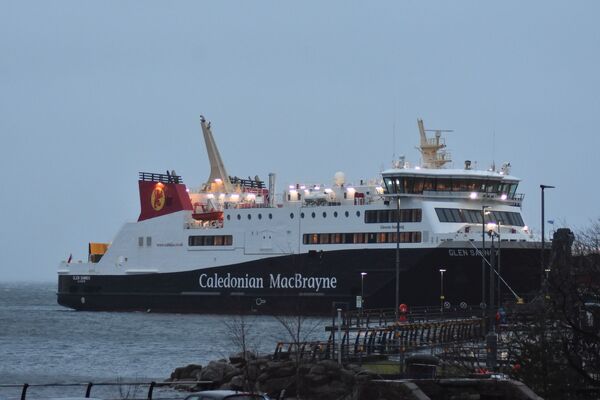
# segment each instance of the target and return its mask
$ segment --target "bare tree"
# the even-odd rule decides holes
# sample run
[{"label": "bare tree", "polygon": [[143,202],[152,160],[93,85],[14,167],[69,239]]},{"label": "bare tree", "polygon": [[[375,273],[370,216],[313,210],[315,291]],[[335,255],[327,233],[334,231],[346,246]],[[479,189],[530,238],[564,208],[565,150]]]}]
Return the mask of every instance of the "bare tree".
[{"label": "bare tree", "polygon": [[223,323],[228,331],[230,341],[234,348],[238,349],[244,378],[243,390],[247,391],[251,391],[255,390],[256,378],[255,374],[250,374],[250,361],[258,356],[257,349],[259,348],[261,337],[260,333],[255,329],[257,325],[249,321],[249,317],[243,314],[240,314]]},{"label": "bare tree", "polygon": [[600,258],[598,252],[598,239],[600,235],[600,219],[575,236],[569,229],[558,229],[554,236],[550,268],[538,302],[530,305],[522,322],[513,324],[509,351],[514,366],[512,374],[526,383],[546,399],[574,399],[597,398],[600,393]]},{"label": "bare tree", "polygon": [[293,363],[295,378],[296,396],[300,400],[302,395],[301,374],[302,365],[307,361],[303,358],[303,350],[307,344],[314,335],[317,329],[322,327],[323,321],[317,319],[308,317],[297,311],[296,315],[282,316],[275,316],[276,320],[280,323],[289,339],[290,359]]}]

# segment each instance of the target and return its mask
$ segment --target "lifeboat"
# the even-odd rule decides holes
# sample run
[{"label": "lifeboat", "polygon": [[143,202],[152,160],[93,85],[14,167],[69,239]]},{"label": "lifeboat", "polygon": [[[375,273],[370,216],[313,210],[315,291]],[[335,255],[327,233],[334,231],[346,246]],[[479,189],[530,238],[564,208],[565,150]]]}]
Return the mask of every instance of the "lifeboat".
[{"label": "lifeboat", "polygon": [[207,212],[193,213],[192,216],[195,220],[204,221],[223,221],[223,211],[209,211]]}]

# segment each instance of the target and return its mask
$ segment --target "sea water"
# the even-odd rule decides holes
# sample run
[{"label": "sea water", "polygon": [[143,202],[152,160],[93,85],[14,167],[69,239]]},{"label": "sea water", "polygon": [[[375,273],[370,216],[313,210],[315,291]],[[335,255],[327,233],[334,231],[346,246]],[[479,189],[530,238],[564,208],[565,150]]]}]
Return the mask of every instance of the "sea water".
[{"label": "sea water", "polygon": [[[274,352],[277,341],[292,341],[281,321],[271,316],[245,316],[168,314],[137,312],[88,312],[74,311],[58,305],[56,301],[56,283],[0,283],[0,384],[30,384],[99,382],[164,381],[175,368],[192,363],[206,365],[209,361],[223,358],[242,350],[234,332],[244,323],[247,329],[248,348],[264,354]],[[84,396],[85,388],[40,388],[30,387],[27,398]],[[303,322],[302,328],[306,339],[324,339],[325,320],[311,319]],[[110,395],[98,388],[92,389],[92,397],[123,397],[123,390],[136,391],[135,398],[146,398],[147,388],[128,387]],[[0,388],[0,399],[19,398],[21,389]],[[183,397],[175,392],[171,397]],[[159,391],[164,398],[165,392]]]}]

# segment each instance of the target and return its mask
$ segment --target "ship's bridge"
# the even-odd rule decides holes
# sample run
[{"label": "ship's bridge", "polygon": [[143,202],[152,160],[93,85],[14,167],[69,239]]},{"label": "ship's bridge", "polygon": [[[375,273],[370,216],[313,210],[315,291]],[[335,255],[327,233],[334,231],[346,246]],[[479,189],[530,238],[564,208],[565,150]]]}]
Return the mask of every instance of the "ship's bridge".
[{"label": "ship's bridge", "polygon": [[492,171],[479,171],[467,169],[429,169],[415,167],[417,168],[394,168],[382,172],[385,190],[385,194],[391,195],[435,197],[480,199],[504,201],[508,201],[511,205],[520,206],[524,195],[516,192],[520,179],[502,172]]}]

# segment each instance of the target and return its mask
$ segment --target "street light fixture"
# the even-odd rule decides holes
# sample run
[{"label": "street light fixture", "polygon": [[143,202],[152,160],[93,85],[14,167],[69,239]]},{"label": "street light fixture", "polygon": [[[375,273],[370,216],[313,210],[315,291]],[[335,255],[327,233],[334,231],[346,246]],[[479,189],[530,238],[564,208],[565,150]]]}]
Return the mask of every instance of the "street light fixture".
[{"label": "street light fixture", "polygon": [[446,272],[446,269],[439,269],[440,275],[440,285],[441,283],[440,290],[440,303],[441,307],[440,310],[443,315],[444,309],[444,302],[445,298],[444,293],[444,287],[443,282],[444,272]]}]

